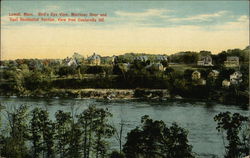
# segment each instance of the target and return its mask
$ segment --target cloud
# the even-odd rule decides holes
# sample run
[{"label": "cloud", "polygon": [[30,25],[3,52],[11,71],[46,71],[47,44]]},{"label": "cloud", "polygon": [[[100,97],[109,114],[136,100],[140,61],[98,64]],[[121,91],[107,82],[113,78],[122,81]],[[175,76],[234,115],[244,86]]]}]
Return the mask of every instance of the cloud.
[{"label": "cloud", "polygon": [[186,17],[182,18],[172,18],[168,20],[174,22],[189,21],[210,21],[211,19],[220,17],[226,14],[227,13],[229,12],[227,11],[220,11],[215,13],[209,14],[201,14],[193,16]]},{"label": "cloud", "polygon": [[115,14],[119,16],[131,17],[132,19],[133,17],[136,18],[152,17],[155,16],[164,18],[169,16],[165,15],[167,14],[165,13],[172,12],[172,10],[160,9],[149,9],[143,12],[133,12],[119,11],[115,11]]},{"label": "cloud", "polygon": [[113,27],[120,24],[125,25],[128,27],[138,26],[141,27],[153,27],[159,25],[159,23],[157,22],[153,22],[156,18],[160,19],[159,18],[163,20],[169,18],[168,12],[173,12],[173,10],[161,9],[148,9],[140,12],[136,12],[120,11],[115,11],[114,14],[116,15],[111,17],[111,16],[106,19],[107,21],[108,22],[112,24],[113,25],[109,25],[109,27]]},{"label": "cloud", "polygon": [[243,15],[239,17],[238,20],[240,22],[248,22],[249,21],[249,17],[245,15]]},{"label": "cloud", "polygon": [[249,17],[245,15],[243,15],[239,17],[234,21],[223,23],[225,24],[217,25],[213,26],[213,30],[223,30],[234,31],[247,30],[249,33]]}]

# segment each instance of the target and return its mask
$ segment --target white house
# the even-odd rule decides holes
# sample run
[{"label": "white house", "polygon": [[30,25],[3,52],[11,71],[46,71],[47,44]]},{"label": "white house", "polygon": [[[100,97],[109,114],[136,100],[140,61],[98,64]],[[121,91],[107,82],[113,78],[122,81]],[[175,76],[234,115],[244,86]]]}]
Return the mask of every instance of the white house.
[{"label": "white house", "polygon": [[76,60],[73,58],[66,57],[68,58],[64,59],[64,61],[65,65],[70,66],[77,66],[78,65]]},{"label": "white house", "polygon": [[146,56],[138,56],[134,58],[136,59],[134,60],[142,61],[140,62],[144,62],[148,61],[148,57]]},{"label": "white house", "polygon": [[234,72],[234,73],[230,75],[230,83],[234,85],[238,84],[238,83],[242,82],[242,73],[239,71],[238,71]]},{"label": "white house", "polygon": [[94,65],[100,65],[101,63],[101,56],[95,53],[92,53],[94,54],[89,57],[88,57],[87,61],[88,59],[89,64]]},{"label": "white house", "polygon": [[230,85],[230,81],[226,79],[222,81],[222,86],[225,87],[229,87]]},{"label": "white house", "polygon": [[235,56],[231,56],[227,57],[227,60],[225,61],[224,62],[225,67],[238,67],[239,65],[239,57]]},{"label": "white house", "polygon": [[208,75],[208,77],[217,78],[219,75],[219,71],[215,70],[212,70]]},{"label": "white house", "polygon": [[165,69],[165,67],[160,63],[153,63],[151,64],[146,66],[146,69],[156,70],[160,71],[164,71]]},{"label": "white house", "polygon": [[192,80],[199,80],[201,77],[201,73],[198,71],[194,71],[192,74]]},{"label": "white house", "polygon": [[168,60],[167,56],[163,55],[158,55],[156,58],[156,60],[161,62],[162,61],[168,61]]},{"label": "white house", "polygon": [[112,64],[115,64],[113,65],[118,64],[118,56],[113,55],[112,58]]},{"label": "white house", "polygon": [[199,57],[201,58],[197,61],[197,65],[200,66],[213,66],[212,61],[212,57],[208,55],[206,56]]},{"label": "white house", "polygon": [[200,85],[206,85],[206,80],[205,80],[201,78],[201,79],[198,80],[197,84]]}]

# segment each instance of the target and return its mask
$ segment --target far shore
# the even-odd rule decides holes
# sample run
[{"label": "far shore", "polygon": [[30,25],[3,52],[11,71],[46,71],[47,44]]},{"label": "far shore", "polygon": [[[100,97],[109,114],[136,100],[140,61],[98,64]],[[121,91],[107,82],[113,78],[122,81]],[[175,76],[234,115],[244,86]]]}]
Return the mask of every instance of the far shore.
[{"label": "far shore", "polygon": [[132,100],[136,99],[149,100],[183,100],[196,101],[211,102],[215,102],[225,104],[235,104],[240,105],[249,106],[249,104],[230,101],[227,100],[222,96],[218,98],[191,98],[183,97],[179,95],[170,95],[169,91],[165,89],[142,89],[144,88],[136,89],[96,89],[90,88],[88,89],[53,89],[49,91],[25,91],[25,92],[21,94],[7,93],[1,93],[0,95],[1,97],[20,98],[35,98],[56,99],[66,98],[77,99],[95,99],[116,100]]}]

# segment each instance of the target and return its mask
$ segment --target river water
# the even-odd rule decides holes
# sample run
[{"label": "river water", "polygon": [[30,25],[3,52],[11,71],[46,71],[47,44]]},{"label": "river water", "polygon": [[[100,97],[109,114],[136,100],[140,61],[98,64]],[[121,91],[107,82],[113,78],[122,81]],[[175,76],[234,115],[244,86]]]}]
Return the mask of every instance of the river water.
[{"label": "river water", "polygon": [[[193,151],[199,155],[198,157],[223,157],[225,151],[221,135],[216,131],[216,124],[213,119],[215,115],[221,112],[229,111],[233,113],[236,112],[246,116],[250,116],[249,109],[244,109],[238,106],[232,105],[224,105],[216,103],[212,103],[177,100],[167,101],[149,101],[127,100],[116,100],[108,101],[104,100],[88,99],[41,99],[19,98],[10,98],[0,97],[1,103],[9,110],[18,105],[25,104],[31,107],[45,107],[50,113],[51,119],[54,119],[53,115],[57,110],[72,111],[79,113],[85,109],[90,105],[96,105],[97,107],[108,108],[113,115],[109,122],[119,129],[119,123],[123,120],[126,124],[124,127],[124,137],[123,144],[125,140],[126,133],[140,124],[140,118],[144,115],[149,115],[152,119],[163,120],[169,127],[172,122],[176,122],[182,127],[189,131],[188,139],[190,144],[193,146]],[[118,148],[119,144],[114,137],[111,141],[111,148]]]}]

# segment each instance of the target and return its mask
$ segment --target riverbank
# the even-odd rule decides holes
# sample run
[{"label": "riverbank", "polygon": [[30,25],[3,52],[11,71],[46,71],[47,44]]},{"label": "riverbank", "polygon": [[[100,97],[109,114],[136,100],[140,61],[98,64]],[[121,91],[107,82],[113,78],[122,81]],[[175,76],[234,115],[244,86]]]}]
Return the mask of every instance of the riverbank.
[{"label": "riverbank", "polygon": [[247,93],[241,93],[237,96],[231,96],[231,93],[224,91],[218,91],[215,93],[208,95],[210,96],[200,98],[196,98],[188,96],[183,96],[176,94],[177,95],[170,94],[168,90],[164,89],[108,89],[58,89],[52,88],[54,89],[48,90],[25,91],[22,93],[0,93],[1,96],[10,97],[20,97],[43,98],[71,98],[86,99],[90,98],[97,99],[105,99],[109,100],[118,99],[133,99],[154,100],[183,99],[188,100],[207,101],[211,101],[224,104],[233,104],[249,106]]},{"label": "riverbank", "polygon": [[111,99],[123,99],[144,98],[152,99],[161,98],[170,98],[169,92],[167,90],[157,89],[76,89],[51,89],[53,90],[46,91],[42,90],[36,91],[25,91],[22,93],[17,93],[19,94],[13,93],[2,93],[1,96],[12,97],[10,96],[25,97],[30,97],[49,98],[53,98],[57,97],[62,98],[89,98],[100,99],[104,98]]}]

